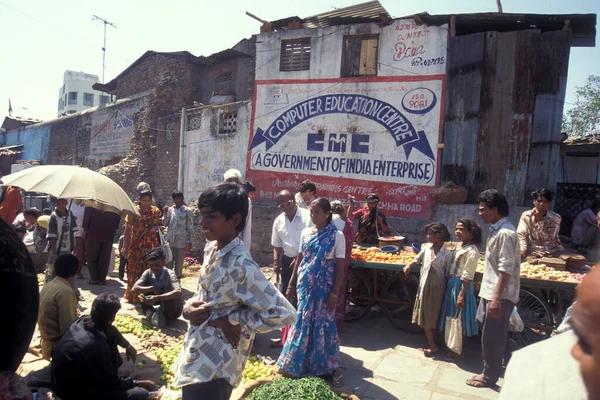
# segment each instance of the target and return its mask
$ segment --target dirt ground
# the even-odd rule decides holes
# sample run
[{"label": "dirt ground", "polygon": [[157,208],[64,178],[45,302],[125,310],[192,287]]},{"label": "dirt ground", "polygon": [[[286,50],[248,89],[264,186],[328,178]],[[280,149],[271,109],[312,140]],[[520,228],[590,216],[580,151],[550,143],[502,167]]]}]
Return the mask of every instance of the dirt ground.
[{"label": "dirt ground", "polygon": [[[144,349],[142,345],[143,340],[132,334],[125,334],[126,339],[137,349],[138,353],[136,363],[127,360],[124,353],[123,349],[120,349],[123,360],[123,364],[119,371],[124,375],[131,375],[140,380],[151,380],[161,385],[160,377],[163,373],[153,351]],[[87,281],[89,277],[86,266],[83,271],[84,279],[77,279],[77,284],[84,300],[79,303],[78,311],[80,315],[89,314],[93,300],[101,293],[108,292],[115,294],[122,298],[127,284],[118,279],[118,265],[115,270],[109,273],[106,286],[88,285]],[[31,372],[45,368],[49,363],[41,358],[41,351],[39,331],[36,325],[36,330],[30,346],[30,351],[26,354],[18,372],[22,377]],[[185,268],[184,276],[181,281],[184,301],[193,296],[196,290],[196,282],[198,267]],[[187,329],[187,323],[182,317],[167,329],[160,330],[165,334],[176,337],[181,336]],[[140,320],[143,316],[139,309],[123,300],[119,314],[128,315]],[[264,351],[269,351],[269,339],[260,337],[255,348],[264,348]],[[181,392],[173,391],[167,391],[162,398],[168,400],[176,400]],[[243,383],[234,392],[231,400],[239,400],[244,388]],[[274,275],[271,267],[264,267],[263,272],[274,281]],[[38,282],[43,283],[43,273],[38,276]],[[141,360],[145,364],[140,367],[136,366]],[[272,354],[276,357],[279,354]]]}]

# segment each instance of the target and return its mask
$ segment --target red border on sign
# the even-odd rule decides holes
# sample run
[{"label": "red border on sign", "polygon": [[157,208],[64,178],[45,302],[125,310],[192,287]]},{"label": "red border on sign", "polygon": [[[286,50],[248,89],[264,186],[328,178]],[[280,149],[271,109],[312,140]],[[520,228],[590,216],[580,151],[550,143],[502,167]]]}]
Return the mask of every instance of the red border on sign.
[{"label": "red border on sign", "polygon": [[[276,174],[287,179],[294,180],[314,179],[314,175],[286,172],[274,172],[254,170],[249,169],[252,161],[250,146],[255,135],[254,126],[256,110],[257,90],[259,85],[285,84],[308,84],[372,82],[408,82],[441,81],[442,86],[440,100],[440,114],[439,129],[434,151],[437,151],[437,158],[435,175],[434,180],[436,184],[439,180],[439,174],[441,163],[440,149],[437,146],[441,139],[443,126],[445,93],[446,75],[442,74],[436,75],[410,76],[382,76],[347,78],[309,79],[287,79],[259,80],[255,81],[250,126],[250,135],[247,148],[247,155],[246,175],[248,179],[255,173],[267,175]],[[398,186],[403,186],[409,188],[414,188],[416,192],[415,196],[428,196],[433,187],[418,185],[410,185],[397,183],[369,181],[352,178],[333,178],[326,177],[325,180],[334,179],[342,184],[361,184],[365,182],[374,182],[384,190]],[[391,211],[386,215],[409,218],[412,217],[425,218],[429,218],[430,209],[408,213]],[[276,111],[282,111],[290,107],[289,105]],[[309,96],[301,101],[308,99],[313,96]],[[426,202],[429,206],[431,201]],[[255,184],[260,183],[255,180]],[[386,199],[382,198],[382,202]]]}]

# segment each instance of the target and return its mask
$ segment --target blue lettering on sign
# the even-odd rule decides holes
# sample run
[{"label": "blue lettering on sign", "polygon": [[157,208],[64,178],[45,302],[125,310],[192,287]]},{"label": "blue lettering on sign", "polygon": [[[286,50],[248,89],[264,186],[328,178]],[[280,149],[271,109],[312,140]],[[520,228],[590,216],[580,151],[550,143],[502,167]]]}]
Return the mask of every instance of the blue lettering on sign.
[{"label": "blue lettering on sign", "polygon": [[339,113],[357,115],[370,119],[384,126],[391,135],[398,147],[403,146],[407,160],[413,148],[418,150],[431,159],[435,158],[430,144],[424,131],[417,131],[401,112],[393,106],[375,98],[359,95],[325,95],[306,100],[295,105],[277,118],[273,122],[266,130],[257,129],[250,145],[250,151],[264,142],[267,150],[276,145],[283,136],[299,124],[309,119],[319,115]]},{"label": "blue lettering on sign", "polygon": [[368,154],[369,150],[369,145],[370,135],[358,134],[354,134],[352,137],[352,141],[351,152],[355,153],[359,153]]},{"label": "blue lettering on sign", "polygon": [[333,133],[329,135],[329,142],[328,151],[331,152],[335,152],[344,153],[346,152],[346,148],[347,134],[339,134],[339,138],[337,133]]},{"label": "blue lettering on sign", "polygon": [[320,134],[308,134],[307,145],[307,150],[314,151],[323,151],[324,149],[324,135]]}]

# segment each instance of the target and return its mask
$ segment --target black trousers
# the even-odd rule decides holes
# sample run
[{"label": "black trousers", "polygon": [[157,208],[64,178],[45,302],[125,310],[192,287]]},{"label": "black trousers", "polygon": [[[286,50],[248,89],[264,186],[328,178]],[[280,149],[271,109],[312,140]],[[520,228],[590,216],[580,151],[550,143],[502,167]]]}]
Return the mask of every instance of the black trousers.
[{"label": "black trousers", "polygon": [[120,280],[124,280],[124,276],[126,271],[127,263],[127,258],[121,255],[119,261],[119,278]]},{"label": "black trousers", "polygon": [[290,264],[294,261],[294,258],[291,258],[284,255],[281,255],[280,259],[281,273],[282,288],[282,292],[285,296],[293,271]]},{"label": "black trousers", "polygon": [[86,242],[86,255],[90,277],[91,281],[105,282],[107,277],[112,249],[112,242],[101,242],[96,240],[88,239]]},{"label": "black trousers", "polygon": [[182,391],[182,400],[229,400],[233,390],[233,387],[224,379],[217,379],[209,382],[200,383],[183,386]]}]

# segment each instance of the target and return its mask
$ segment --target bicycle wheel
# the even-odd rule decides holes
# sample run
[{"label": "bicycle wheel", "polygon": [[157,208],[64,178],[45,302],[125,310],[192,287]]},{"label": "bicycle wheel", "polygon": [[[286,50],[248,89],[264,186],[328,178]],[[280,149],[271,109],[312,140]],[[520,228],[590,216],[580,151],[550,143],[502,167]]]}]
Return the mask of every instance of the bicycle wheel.
[{"label": "bicycle wheel", "polygon": [[369,282],[362,273],[350,270],[347,277],[346,294],[346,310],[344,320],[347,322],[353,322],[363,317],[369,310],[373,304],[372,293],[372,289]]},{"label": "bicycle wheel", "polygon": [[523,348],[530,344],[535,343],[550,337],[554,328],[554,317],[547,303],[534,293],[524,289],[520,289],[520,299],[517,305],[517,310],[520,316],[523,321],[524,327],[523,331],[519,332],[512,332],[510,336],[513,340],[518,348]]},{"label": "bicycle wheel", "polygon": [[422,333],[422,329],[417,325],[412,323],[412,317],[414,302],[418,288],[419,281],[417,275],[410,275],[406,277],[400,274],[396,274],[387,281],[382,290],[381,296],[382,300],[380,303],[387,318],[397,329],[413,334]]}]

